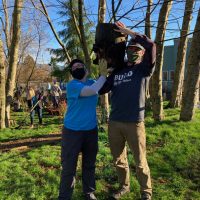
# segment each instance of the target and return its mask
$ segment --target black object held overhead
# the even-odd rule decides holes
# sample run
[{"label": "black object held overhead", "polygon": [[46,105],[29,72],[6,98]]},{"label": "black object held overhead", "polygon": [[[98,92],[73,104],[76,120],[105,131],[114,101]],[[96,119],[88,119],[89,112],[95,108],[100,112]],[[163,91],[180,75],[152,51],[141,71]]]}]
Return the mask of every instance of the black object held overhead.
[{"label": "black object held overhead", "polygon": [[99,23],[96,28],[95,42],[98,46],[98,44],[104,44],[102,45],[106,46],[110,44],[115,44],[126,41],[126,39],[124,35],[121,33],[114,30],[119,28],[114,24],[108,23]]},{"label": "black object held overhead", "polygon": [[126,36],[121,33],[114,30],[119,28],[114,24],[108,23],[99,23],[96,28],[95,43],[93,46],[93,50],[95,53],[99,53],[101,57],[100,57],[97,56],[95,60],[93,62],[94,64],[98,64],[98,63],[99,58],[106,58],[106,59],[111,61],[112,62],[108,63],[108,67],[112,67],[117,68],[123,65],[125,53],[126,45]]}]

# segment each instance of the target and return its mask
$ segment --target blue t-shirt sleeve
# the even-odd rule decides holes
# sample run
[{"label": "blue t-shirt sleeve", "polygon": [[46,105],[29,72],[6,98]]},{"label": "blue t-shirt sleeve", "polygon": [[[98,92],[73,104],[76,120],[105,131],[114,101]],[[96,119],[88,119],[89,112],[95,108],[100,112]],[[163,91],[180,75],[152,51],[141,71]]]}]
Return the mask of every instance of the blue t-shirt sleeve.
[{"label": "blue t-shirt sleeve", "polygon": [[67,85],[67,99],[72,98],[78,98],[80,95],[82,88],[83,90],[84,84],[80,82],[78,82],[73,81]]},{"label": "blue t-shirt sleeve", "polygon": [[91,85],[97,81],[93,79],[88,79],[87,81],[87,85]]}]

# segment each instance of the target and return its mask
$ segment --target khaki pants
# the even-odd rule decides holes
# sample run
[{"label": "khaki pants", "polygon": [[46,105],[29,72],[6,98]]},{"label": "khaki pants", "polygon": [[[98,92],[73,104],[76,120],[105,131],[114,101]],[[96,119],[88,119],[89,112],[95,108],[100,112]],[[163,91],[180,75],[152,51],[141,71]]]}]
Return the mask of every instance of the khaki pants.
[{"label": "khaki pants", "polygon": [[112,154],[117,171],[120,186],[128,187],[130,186],[129,173],[129,167],[127,157],[126,142],[127,142],[134,156],[136,164],[136,170],[137,178],[139,182],[141,189],[141,193],[146,192],[152,194],[150,171],[148,165],[146,157],[146,139],[144,122],[135,123],[131,122],[123,122],[109,121],[108,131],[109,141]]}]

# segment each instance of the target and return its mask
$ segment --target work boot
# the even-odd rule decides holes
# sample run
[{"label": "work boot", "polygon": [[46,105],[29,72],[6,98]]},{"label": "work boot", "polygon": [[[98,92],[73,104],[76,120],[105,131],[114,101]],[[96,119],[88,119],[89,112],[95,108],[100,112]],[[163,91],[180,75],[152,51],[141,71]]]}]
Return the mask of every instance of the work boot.
[{"label": "work boot", "polygon": [[85,199],[86,200],[97,200],[97,199],[94,194],[95,193],[89,193],[84,195]]},{"label": "work boot", "polygon": [[141,200],[151,200],[151,195],[148,193],[145,192],[141,194]]},{"label": "work boot", "polygon": [[116,192],[112,194],[112,197],[115,199],[120,199],[124,194],[125,196],[125,194],[130,192],[130,188],[128,187],[123,187],[117,191]]}]

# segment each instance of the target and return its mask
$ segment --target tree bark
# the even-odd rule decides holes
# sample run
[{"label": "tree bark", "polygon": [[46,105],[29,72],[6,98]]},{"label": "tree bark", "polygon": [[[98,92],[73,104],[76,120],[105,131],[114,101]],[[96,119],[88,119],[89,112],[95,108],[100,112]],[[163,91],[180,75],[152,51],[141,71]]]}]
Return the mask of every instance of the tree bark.
[{"label": "tree bark", "polygon": [[180,120],[187,121],[189,121],[193,119],[195,111],[196,97],[198,94],[199,87],[200,69],[200,30],[200,8],[199,10],[197,20],[194,31],[193,36],[188,62],[186,79],[184,83],[184,90],[183,95],[182,106],[180,116]]},{"label": "tree bark", "polygon": [[9,58],[9,52],[11,39],[10,37],[11,35],[9,33],[10,29],[9,31],[10,27],[9,29],[9,18],[7,4],[7,0],[3,0],[2,2],[4,11],[5,21],[5,28],[4,32],[5,32],[6,45],[8,50],[7,58]]},{"label": "tree bark", "polygon": [[[153,3],[153,0],[148,0],[147,10],[146,11],[145,26],[145,35],[149,38],[151,39],[152,36],[151,31],[151,7]],[[149,88],[150,98],[148,97],[146,97],[146,107],[147,109],[151,109],[151,105],[152,99],[151,100],[152,86],[152,79],[150,79],[149,84]]]},{"label": "tree bark", "polygon": [[145,35],[149,38],[151,38],[151,7],[153,3],[153,0],[148,0],[147,11],[146,11],[145,26]]},{"label": "tree bark", "polygon": [[164,0],[159,15],[159,19],[157,28],[156,33],[156,37],[155,41],[157,46],[157,53],[156,66],[155,71],[152,78],[152,84],[153,88],[152,95],[152,102],[153,116],[154,120],[159,121],[163,120],[164,118],[163,106],[162,91],[162,69],[163,61],[164,47],[164,43],[163,41],[165,37],[167,22],[170,10],[171,10],[172,4],[173,1]]},{"label": "tree bark", "polygon": [[5,62],[3,48],[3,44],[1,38],[0,40],[0,95],[1,93],[0,98],[0,129],[4,129],[5,127],[5,105],[6,101],[5,90]]},{"label": "tree bark", "polygon": [[9,127],[10,125],[10,107],[13,97],[15,85],[16,76],[18,57],[19,47],[20,33],[21,31],[20,30],[21,12],[23,4],[23,0],[15,0],[15,2],[13,14],[13,22],[12,37],[10,49],[10,53],[9,66],[7,79],[6,86],[6,126]]},{"label": "tree bark", "polygon": [[81,38],[83,49],[84,54],[85,58],[86,65],[89,72],[90,74],[91,70],[91,61],[89,52],[86,40],[84,28],[83,23],[83,2],[82,0],[78,0],[78,4],[79,16],[79,26],[80,30]]},{"label": "tree bark", "polygon": [[106,0],[99,0],[98,11],[98,23],[104,23],[105,22],[106,10]]},{"label": "tree bark", "polygon": [[[109,101],[108,94],[105,94],[100,96],[100,103],[102,115],[101,123],[103,123],[107,122],[107,121],[109,117]],[[98,23],[103,23],[105,22],[106,12],[106,1],[104,0],[99,0],[98,13]]]},{"label": "tree bark", "polygon": [[199,91],[200,81],[200,77],[199,80],[197,84],[198,84],[198,87],[195,99],[195,106],[198,106],[199,102]]},{"label": "tree bark", "polygon": [[175,72],[174,82],[172,90],[172,95],[170,103],[171,108],[172,107],[180,107],[182,98],[183,83],[184,81],[185,64],[187,48],[187,43],[188,39],[187,35],[186,37],[183,36],[188,34],[190,29],[190,22],[192,18],[192,12],[193,8],[194,0],[187,0],[185,5],[185,9],[182,27],[181,34],[181,36],[178,48],[177,58]]}]

